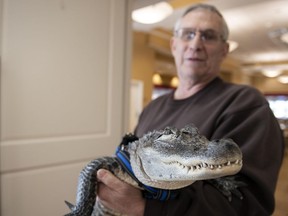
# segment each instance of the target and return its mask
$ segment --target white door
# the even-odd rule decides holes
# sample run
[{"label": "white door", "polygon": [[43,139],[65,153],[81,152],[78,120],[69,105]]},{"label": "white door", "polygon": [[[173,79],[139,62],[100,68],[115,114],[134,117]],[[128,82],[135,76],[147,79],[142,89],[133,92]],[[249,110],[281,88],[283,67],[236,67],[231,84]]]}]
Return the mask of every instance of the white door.
[{"label": "white door", "polygon": [[130,89],[130,97],[129,120],[129,126],[128,131],[133,133],[134,130],[138,122],[138,120],[143,108],[143,94],[144,86],[143,81],[137,80],[131,80]]},{"label": "white door", "polygon": [[130,21],[130,0],[2,0],[1,33],[1,117],[1,143],[0,147],[1,185],[1,216],[52,216],[63,215],[69,212],[63,201],[75,202],[76,188],[78,175],[83,166],[90,160],[100,156],[113,154],[116,146],[120,141],[126,127],[127,107],[127,97],[129,89],[128,75],[129,65]]}]

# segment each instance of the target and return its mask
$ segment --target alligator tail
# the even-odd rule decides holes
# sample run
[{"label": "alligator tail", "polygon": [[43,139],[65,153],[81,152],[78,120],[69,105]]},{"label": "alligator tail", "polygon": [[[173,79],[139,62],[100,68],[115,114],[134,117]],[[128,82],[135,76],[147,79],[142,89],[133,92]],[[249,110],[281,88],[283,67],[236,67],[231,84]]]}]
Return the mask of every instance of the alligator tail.
[{"label": "alligator tail", "polygon": [[112,167],[119,166],[115,158],[111,157],[104,157],[92,161],[82,170],[79,176],[78,180],[77,191],[76,204],[74,205],[66,201],[65,202],[70,209],[72,211],[64,216],[91,216],[92,212],[93,212],[96,199],[97,195],[97,171],[102,168],[107,169],[113,172]]}]

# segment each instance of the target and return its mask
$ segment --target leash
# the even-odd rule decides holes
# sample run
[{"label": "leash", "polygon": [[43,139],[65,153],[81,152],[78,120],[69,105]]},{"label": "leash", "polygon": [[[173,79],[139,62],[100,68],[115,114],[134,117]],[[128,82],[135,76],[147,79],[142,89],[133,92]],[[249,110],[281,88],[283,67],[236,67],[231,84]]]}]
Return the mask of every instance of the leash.
[{"label": "leash", "polygon": [[139,139],[139,138],[132,134],[128,134],[123,137],[122,141],[116,150],[116,157],[118,161],[128,174],[137,182],[140,187],[144,189],[143,194],[145,198],[163,201],[167,200],[174,199],[176,198],[178,194],[176,190],[170,190],[155,188],[144,184],[139,181],[136,177],[132,169],[132,167],[130,161],[130,157],[129,152],[125,150],[125,146],[126,146],[131,142],[133,142]]}]

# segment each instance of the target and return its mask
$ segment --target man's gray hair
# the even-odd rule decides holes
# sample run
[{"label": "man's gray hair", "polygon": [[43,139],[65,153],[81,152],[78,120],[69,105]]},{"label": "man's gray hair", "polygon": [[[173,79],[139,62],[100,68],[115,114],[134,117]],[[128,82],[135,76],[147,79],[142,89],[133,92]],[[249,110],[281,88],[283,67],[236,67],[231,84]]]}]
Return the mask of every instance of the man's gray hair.
[{"label": "man's gray hair", "polygon": [[187,9],[186,10],[178,20],[175,25],[174,28],[174,32],[178,30],[181,20],[184,17],[189,13],[192,11],[194,11],[200,9],[208,10],[209,11],[215,13],[221,18],[222,22],[222,39],[226,42],[229,36],[229,29],[227,23],[224,18],[222,14],[220,12],[215,6],[207,4],[195,4],[197,5],[193,5]]}]

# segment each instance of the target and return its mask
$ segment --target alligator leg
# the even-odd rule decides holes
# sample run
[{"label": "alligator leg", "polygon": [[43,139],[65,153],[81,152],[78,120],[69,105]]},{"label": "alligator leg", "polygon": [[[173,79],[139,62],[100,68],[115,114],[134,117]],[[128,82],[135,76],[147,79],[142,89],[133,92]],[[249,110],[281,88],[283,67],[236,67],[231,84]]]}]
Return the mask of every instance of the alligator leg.
[{"label": "alligator leg", "polygon": [[240,187],[247,186],[247,184],[240,180],[236,180],[237,176],[233,175],[235,176],[227,176],[219,178],[207,180],[210,183],[214,186],[231,202],[232,200],[232,196],[233,194],[240,199],[243,199],[243,195],[242,194],[238,188]]}]

